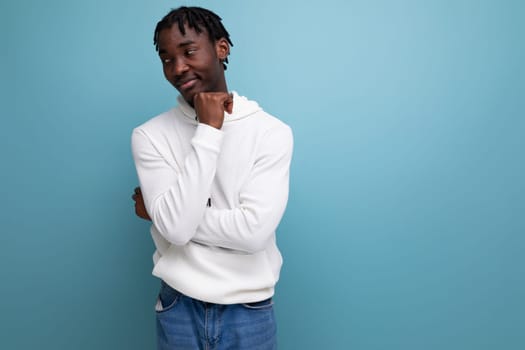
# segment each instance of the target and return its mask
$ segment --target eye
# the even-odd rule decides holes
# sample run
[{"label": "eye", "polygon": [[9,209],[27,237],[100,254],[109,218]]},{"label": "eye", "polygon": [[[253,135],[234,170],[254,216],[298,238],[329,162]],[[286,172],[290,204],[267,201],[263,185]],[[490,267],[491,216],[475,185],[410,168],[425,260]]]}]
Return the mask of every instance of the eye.
[{"label": "eye", "polygon": [[187,49],[185,52],[186,57],[187,56],[191,56],[194,55],[197,50],[192,48],[191,49]]},{"label": "eye", "polygon": [[161,62],[164,64],[168,64],[172,62],[173,60],[170,58],[161,58]]}]

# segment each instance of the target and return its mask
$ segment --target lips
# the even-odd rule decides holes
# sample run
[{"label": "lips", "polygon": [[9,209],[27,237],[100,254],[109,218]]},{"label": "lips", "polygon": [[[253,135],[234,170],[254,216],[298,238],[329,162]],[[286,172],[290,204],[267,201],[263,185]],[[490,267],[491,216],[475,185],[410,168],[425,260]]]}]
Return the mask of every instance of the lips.
[{"label": "lips", "polygon": [[183,90],[187,90],[191,88],[196,84],[197,80],[196,78],[190,78],[192,79],[188,79],[182,82],[177,82],[176,86],[177,86],[178,89]]}]

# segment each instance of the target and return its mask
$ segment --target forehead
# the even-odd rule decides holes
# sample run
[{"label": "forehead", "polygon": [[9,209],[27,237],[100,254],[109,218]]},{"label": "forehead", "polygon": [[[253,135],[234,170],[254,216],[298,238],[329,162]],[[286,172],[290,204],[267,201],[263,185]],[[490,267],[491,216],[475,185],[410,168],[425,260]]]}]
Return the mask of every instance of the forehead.
[{"label": "forehead", "polygon": [[205,28],[201,26],[201,33],[197,32],[194,28],[191,28],[187,25],[184,26],[185,32],[184,34],[180,31],[178,26],[175,22],[171,27],[163,29],[159,32],[158,42],[160,47],[174,46],[178,46],[188,44],[192,42],[197,43],[202,43],[206,41],[211,44],[210,38]]}]

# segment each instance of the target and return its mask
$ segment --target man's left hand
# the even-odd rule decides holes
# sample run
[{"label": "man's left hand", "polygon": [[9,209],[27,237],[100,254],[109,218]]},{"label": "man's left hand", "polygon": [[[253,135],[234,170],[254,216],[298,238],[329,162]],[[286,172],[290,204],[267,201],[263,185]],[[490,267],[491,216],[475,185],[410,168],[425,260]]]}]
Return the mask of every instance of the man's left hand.
[{"label": "man's left hand", "polygon": [[151,221],[151,219],[149,215],[146,210],[143,197],[141,191],[140,187],[136,187],[134,190],[134,195],[133,193],[132,198],[135,202],[135,212],[137,216],[143,219]]}]

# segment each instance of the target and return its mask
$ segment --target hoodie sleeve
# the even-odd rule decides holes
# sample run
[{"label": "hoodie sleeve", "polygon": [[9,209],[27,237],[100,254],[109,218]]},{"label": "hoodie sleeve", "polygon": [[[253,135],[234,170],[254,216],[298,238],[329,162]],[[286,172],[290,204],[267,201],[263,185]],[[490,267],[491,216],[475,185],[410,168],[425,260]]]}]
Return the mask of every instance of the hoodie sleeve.
[{"label": "hoodie sleeve", "polygon": [[194,235],[197,227],[202,220],[206,206],[206,201],[209,197],[212,182],[216,172],[217,159],[222,145],[223,132],[204,124],[199,124],[191,141],[191,150],[184,160],[182,168],[177,168],[167,163],[158,147],[152,141],[145,130],[138,128],[134,130],[132,136],[132,151],[146,208],[156,229],[164,239],[175,245],[185,245]]},{"label": "hoodie sleeve", "polygon": [[293,138],[291,129],[287,126],[269,130],[263,140],[249,178],[240,191],[240,203],[238,207],[231,209],[224,209],[206,208],[200,225],[193,240],[205,244],[254,253],[265,249],[269,240],[273,235],[284,213],[288,199],[289,187],[289,176],[293,147]]}]

